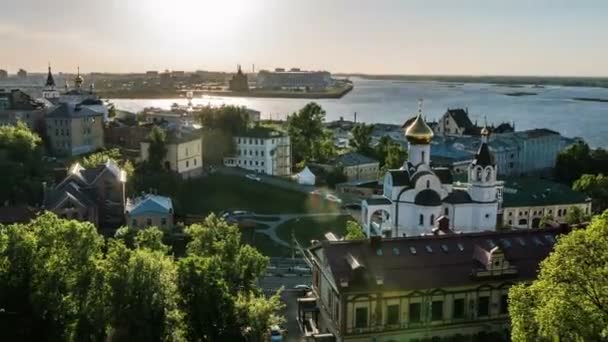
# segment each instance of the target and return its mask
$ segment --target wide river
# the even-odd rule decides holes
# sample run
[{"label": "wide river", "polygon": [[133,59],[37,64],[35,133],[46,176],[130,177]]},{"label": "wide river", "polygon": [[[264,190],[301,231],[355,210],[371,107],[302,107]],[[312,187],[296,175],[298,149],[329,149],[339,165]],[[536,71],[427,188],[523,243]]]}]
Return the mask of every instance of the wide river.
[{"label": "wide river", "polygon": [[[608,89],[600,88],[550,86],[543,88],[533,88],[529,86],[522,88],[511,88],[499,85],[470,83],[464,84],[452,84],[428,81],[414,82],[383,80],[369,80],[353,78],[355,89],[341,99],[328,99],[314,100],[326,110],[328,121],[342,118],[352,120],[356,111],[357,120],[370,123],[383,123],[400,124],[416,113],[418,98],[424,99],[424,113],[428,120],[436,120],[449,108],[468,108],[471,120],[482,124],[486,116],[489,123],[515,122],[516,130],[535,128],[549,128],[569,137],[583,137],[592,147],[608,147],[608,102],[589,102],[572,100],[577,97],[608,99]],[[193,99],[193,104],[237,104],[261,111],[263,118],[282,119],[288,114],[298,110],[311,100],[305,99],[218,97],[205,96]],[[136,112],[146,107],[155,107],[168,108],[174,103],[186,104],[187,100],[183,99],[111,99],[118,109]],[[532,96],[506,96],[511,92],[533,92],[539,94]]]}]

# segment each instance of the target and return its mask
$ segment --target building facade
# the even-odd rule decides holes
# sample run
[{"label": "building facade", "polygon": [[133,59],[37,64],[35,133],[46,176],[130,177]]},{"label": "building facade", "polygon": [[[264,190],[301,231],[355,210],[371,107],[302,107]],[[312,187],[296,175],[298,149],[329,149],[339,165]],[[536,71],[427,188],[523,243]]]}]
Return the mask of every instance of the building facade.
[{"label": "building facade", "polygon": [[331,73],[324,71],[303,71],[297,68],[293,68],[288,71],[284,69],[278,68],[273,71],[261,70],[257,75],[257,79],[256,84],[258,88],[266,89],[287,88],[308,88],[317,90],[329,87],[332,83]]},{"label": "building facade", "polygon": [[522,229],[529,228],[538,228],[543,217],[551,218],[551,221],[557,223],[565,223],[566,218],[568,211],[573,207],[577,207],[581,209],[584,214],[591,214],[591,198],[584,194],[573,190],[566,185],[538,178],[514,178],[505,180],[502,208],[502,218],[501,223],[503,227],[509,227]]},{"label": "building facade", "polygon": [[408,159],[401,169],[388,171],[384,177],[382,196],[376,196],[362,201],[362,221],[367,235],[410,236],[430,233],[435,225],[439,217],[444,216],[450,219],[451,229],[457,229],[463,232],[476,232],[494,230],[496,226],[501,191],[500,184],[497,180],[497,170],[495,160],[487,144],[489,132],[484,129],[479,148],[467,170],[468,182],[465,187],[453,188],[453,176],[448,168],[431,168],[431,143],[434,133],[423,120],[421,110],[417,118],[404,132],[409,143]]},{"label": "building facade", "polygon": [[54,154],[60,156],[73,156],[91,152],[104,147],[104,133],[103,114],[99,112],[82,105],[70,103],[61,103],[50,110],[45,119],[47,136],[51,148]]},{"label": "building facade", "polygon": [[[189,130],[181,127],[177,129],[167,131],[167,138],[166,142],[167,152],[163,162],[163,166],[172,171],[178,173],[181,177],[186,179],[200,176],[203,170],[202,153],[202,134],[201,130]],[[149,152],[150,142],[147,140],[140,143],[140,154],[141,160],[146,161],[149,157]]]},{"label": "building facade", "polygon": [[230,167],[238,167],[260,173],[277,176],[287,176],[291,175],[291,146],[290,137],[283,132],[271,128],[263,127],[256,127],[234,137],[235,149],[235,155],[224,158],[224,165]]},{"label": "building facade", "polygon": [[171,229],[174,225],[174,215],[173,204],[171,198],[152,194],[142,194],[144,195],[132,199],[128,199],[125,208],[125,219],[129,228],[136,229],[144,229],[150,227],[157,227],[163,229]]},{"label": "building facade", "polygon": [[27,127],[36,132],[42,137],[44,137],[45,129],[45,123],[44,119],[47,109],[44,105],[35,100],[29,95],[22,91],[17,89],[7,90],[0,89],[0,125],[16,125],[18,121],[24,123]]},{"label": "building facade", "polygon": [[509,341],[508,290],[515,283],[534,281],[540,262],[550,254],[560,229],[505,232],[488,232],[469,234],[451,234],[434,236],[385,239],[380,238],[350,241],[324,241],[313,246],[306,252],[313,270],[312,295],[299,301],[298,319],[306,328],[307,337],[313,337],[324,332],[338,341],[371,341],[384,342],[403,341],[410,342],[443,340],[466,341]]},{"label": "building facade", "polygon": [[379,178],[379,162],[376,160],[355,152],[350,152],[338,156],[331,162],[331,166],[334,167],[342,166],[348,181],[353,181],[376,180]]},{"label": "building facade", "polygon": [[239,92],[245,92],[249,90],[248,79],[247,75],[243,73],[240,65],[239,64],[237,68],[237,72],[229,81],[229,90]]}]

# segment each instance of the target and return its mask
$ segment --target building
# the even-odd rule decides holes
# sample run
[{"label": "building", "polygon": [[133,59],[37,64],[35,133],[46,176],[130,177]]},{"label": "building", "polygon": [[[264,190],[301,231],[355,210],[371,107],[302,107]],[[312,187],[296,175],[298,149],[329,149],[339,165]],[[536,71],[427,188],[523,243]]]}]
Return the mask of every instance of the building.
[{"label": "building", "polygon": [[503,199],[502,208],[502,219],[501,224],[506,227],[521,228],[539,228],[541,218],[548,216],[556,223],[565,223],[567,212],[573,206],[579,207],[585,214],[591,214],[591,200],[587,195],[573,190],[569,187],[563,184],[537,178],[509,178],[504,181]]},{"label": "building", "polygon": [[4,80],[8,78],[8,72],[6,70],[0,69],[0,80]]},{"label": "building", "polygon": [[332,167],[342,166],[348,181],[377,180],[379,176],[379,162],[372,158],[368,157],[356,152],[349,152],[338,156],[330,163]]},{"label": "building", "polygon": [[42,96],[45,99],[52,103],[56,103],[59,101],[60,95],[59,91],[57,89],[53,75],[52,74],[51,67],[49,64],[47,78],[43,89]]},{"label": "building", "polygon": [[164,71],[166,72],[160,73],[160,84],[161,88],[169,88],[173,87],[173,79],[171,74],[168,70]]},{"label": "building", "polygon": [[104,147],[104,135],[103,114],[97,111],[90,109],[87,105],[68,103],[61,103],[49,111],[46,117],[46,129],[49,145],[55,155],[68,156],[80,155],[86,153],[92,152]]},{"label": "building", "polygon": [[246,74],[242,72],[241,66],[239,64],[237,68],[237,73],[234,75],[232,77],[229,81],[229,90],[237,92],[244,92],[249,91],[248,78]]},{"label": "building", "polygon": [[141,229],[154,226],[163,229],[168,229],[173,227],[174,223],[174,215],[173,204],[171,198],[157,195],[155,194],[142,194],[139,198],[128,199],[125,208],[125,217],[128,227],[134,229]]},{"label": "building", "polygon": [[45,128],[45,123],[44,119],[47,109],[43,103],[37,101],[23,91],[16,89],[8,90],[0,89],[0,125],[15,125],[19,122],[22,122],[32,130],[37,132],[40,136],[44,136]]},{"label": "building", "polygon": [[[448,108],[436,125],[431,127],[437,135],[458,136],[468,135],[479,136],[483,128],[470,120],[469,115],[468,108],[463,109],[457,108],[452,109]],[[492,125],[485,125],[485,127],[492,135],[514,132],[514,125],[507,123],[502,123],[495,127]]]},{"label": "building", "polygon": [[21,79],[26,79],[28,74],[27,75],[27,71],[23,69],[19,69],[17,73],[17,77]]},{"label": "building", "polygon": [[520,161],[520,174],[527,174],[551,171],[555,166],[558,154],[563,148],[561,136],[558,132],[543,128],[539,129],[534,129],[513,133],[518,144]]},{"label": "building", "polygon": [[277,176],[287,176],[291,175],[291,146],[290,137],[285,133],[268,127],[258,126],[243,133],[239,134],[233,138],[235,143],[235,155],[224,158],[224,165],[230,167],[238,167],[260,173]]},{"label": "building", "polygon": [[382,185],[376,180],[364,180],[360,181],[356,180],[343,183],[336,184],[336,193],[340,194],[340,198],[351,198],[361,200],[371,197],[375,195],[382,195]]},{"label": "building", "polygon": [[450,219],[452,229],[457,229],[463,232],[477,232],[496,229],[498,209],[501,199],[500,182],[496,181],[497,173],[495,160],[487,144],[489,130],[483,130],[480,146],[473,160],[469,165],[467,172],[468,183],[462,187],[453,187],[453,175],[448,168],[431,168],[431,143],[434,133],[422,118],[422,111],[420,107],[417,119],[404,131],[409,144],[408,159],[401,169],[388,171],[384,177],[383,186],[383,196],[372,197],[362,201],[362,221],[367,235],[410,236],[430,233],[441,215]]},{"label": "building", "polygon": [[104,127],[104,137],[106,146],[115,146],[131,150],[140,150],[140,142],[147,139],[154,125],[155,124],[138,124],[130,125],[121,123],[119,120],[114,120]]},{"label": "building", "polygon": [[[165,131],[167,134],[166,142],[167,152],[163,162],[166,169],[178,173],[181,177],[186,179],[200,176],[203,170],[202,147],[202,130],[187,129],[183,127]],[[140,154],[141,160],[146,161],[149,157],[149,153],[150,141],[147,139],[140,142]]]},{"label": "building", "polygon": [[325,332],[339,341],[509,341],[508,291],[513,284],[531,282],[536,278],[540,263],[552,250],[561,229],[506,231],[384,239],[377,237],[370,239],[346,241],[324,241],[310,247],[306,254],[312,265],[312,295],[298,300],[298,318],[306,328],[307,336],[314,336],[319,332]]},{"label": "building", "polygon": [[127,179],[126,172],[120,169],[114,161],[108,160],[107,162],[96,167],[85,169],[78,163],[73,164],[69,169],[66,177],[58,184],[50,189],[44,189],[43,207],[63,218],[91,222],[100,228],[117,228],[122,224],[124,216],[125,200],[125,186]]},{"label": "building", "polygon": [[332,85],[332,81],[331,74],[326,71],[303,71],[297,68],[293,68],[288,71],[282,68],[278,68],[273,71],[261,70],[257,75],[257,79],[256,84],[257,88],[266,89],[277,89],[288,88],[286,89],[298,88],[318,90],[324,89]]}]

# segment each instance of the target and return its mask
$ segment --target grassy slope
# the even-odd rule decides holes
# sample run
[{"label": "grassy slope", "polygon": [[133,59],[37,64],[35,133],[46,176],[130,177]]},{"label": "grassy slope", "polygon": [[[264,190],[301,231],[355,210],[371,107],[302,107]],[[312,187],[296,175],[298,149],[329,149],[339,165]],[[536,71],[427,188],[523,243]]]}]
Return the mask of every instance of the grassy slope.
[{"label": "grassy slope", "polygon": [[332,216],[306,217],[298,219],[294,219],[281,224],[277,229],[277,235],[283,240],[288,243],[290,243],[293,229],[295,236],[299,243],[306,247],[310,246],[310,240],[323,240],[326,232],[332,232],[339,236],[344,236],[346,233],[346,223],[351,220],[354,221],[354,219],[346,214],[341,216]]}]

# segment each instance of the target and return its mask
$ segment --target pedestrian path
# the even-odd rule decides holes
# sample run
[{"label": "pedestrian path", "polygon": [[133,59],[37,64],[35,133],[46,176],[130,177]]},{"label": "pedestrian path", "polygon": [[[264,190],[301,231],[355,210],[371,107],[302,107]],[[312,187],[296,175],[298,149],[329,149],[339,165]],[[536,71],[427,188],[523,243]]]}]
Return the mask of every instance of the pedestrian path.
[{"label": "pedestrian path", "polygon": [[290,214],[268,215],[256,214],[253,216],[260,217],[277,217],[280,219],[276,221],[266,221],[251,219],[253,222],[264,224],[268,226],[268,228],[256,230],[256,232],[264,234],[271,238],[275,242],[285,247],[291,247],[290,243],[285,241],[278,237],[276,231],[279,226],[284,223],[293,219],[300,218],[309,217],[332,216],[341,216],[346,214],[342,212],[336,213],[319,213],[297,214]]}]

